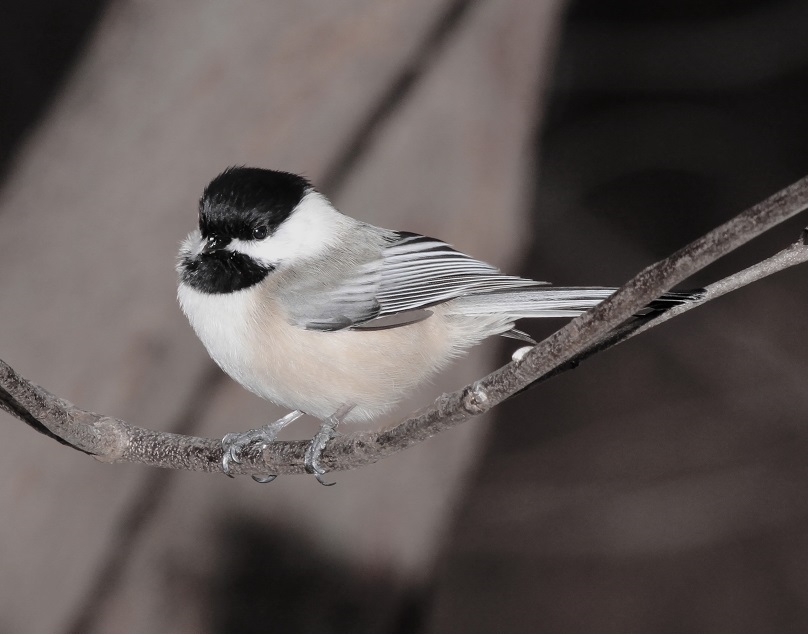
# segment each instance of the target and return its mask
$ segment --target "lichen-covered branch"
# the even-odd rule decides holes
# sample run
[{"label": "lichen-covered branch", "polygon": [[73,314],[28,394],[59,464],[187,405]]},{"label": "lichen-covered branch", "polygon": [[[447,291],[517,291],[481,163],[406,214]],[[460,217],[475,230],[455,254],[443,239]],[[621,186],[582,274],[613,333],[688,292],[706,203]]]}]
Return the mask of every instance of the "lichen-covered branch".
[{"label": "lichen-covered branch", "polygon": [[[808,207],[808,176],[749,209],[665,259],[643,270],[602,304],[576,318],[531,349],[521,360],[512,362],[459,391],[439,397],[434,403],[385,431],[343,434],[329,443],[321,463],[329,471],[353,469],[396,453],[484,412],[531,385],[575,366],[579,361],[749,283],[808,260],[808,248],[805,237],[774,256],[708,287],[703,299],[679,306],[646,320],[631,318],[651,301],[711,263],[764,232]],[[0,408],[35,428],[57,438],[67,444],[107,462],[134,462],[164,468],[221,472],[221,441],[139,428],[116,418],[85,411],[22,378],[7,364],[0,359]],[[254,447],[243,454],[243,462],[231,467],[234,474],[304,474],[303,457],[308,441],[273,442],[262,451]]]}]

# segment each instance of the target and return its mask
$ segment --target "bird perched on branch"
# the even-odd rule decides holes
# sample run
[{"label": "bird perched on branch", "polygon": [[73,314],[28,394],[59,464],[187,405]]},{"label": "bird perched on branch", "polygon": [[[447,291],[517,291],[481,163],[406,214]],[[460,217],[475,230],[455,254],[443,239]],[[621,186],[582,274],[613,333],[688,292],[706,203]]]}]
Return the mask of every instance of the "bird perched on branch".
[{"label": "bird perched on branch", "polygon": [[[232,166],[210,182],[200,201],[198,227],[182,242],[178,262],[180,306],[214,361],[238,383],[261,397],[292,410],[285,418],[246,433],[230,433],[223,438],[223,469],[227,474],[248,444],[272,442],[280,429],[305,413],[323,422],[306,453],[306,469],[323,484],[320,455],[341,421],[367,421],[389,410],[408,392],[446,366],[453,359],[489,336],[502,335],[532,342],[529,336],[513,327],[517,319],[576,316],[609,297],[616,289],[599,287],[559,287],[503,273],[435,238],[377,227],[342,214],[303,177],[287,172]],[[649,307],[661,309],[693,299],[691,293],[667,293]],[[253,477],[265,483],[275,476]]]}]

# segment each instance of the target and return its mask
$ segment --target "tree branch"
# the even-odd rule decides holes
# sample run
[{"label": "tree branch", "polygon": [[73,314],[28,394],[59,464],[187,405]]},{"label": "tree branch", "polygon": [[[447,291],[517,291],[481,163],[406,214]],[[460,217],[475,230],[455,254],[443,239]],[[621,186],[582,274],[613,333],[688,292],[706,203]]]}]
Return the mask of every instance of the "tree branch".
[{"label": "tree branch", "polygon": [[[631,319],[642,308],[675,285],[755,237],[808,207],[808,176],[745,211],[669,257],[641,271],[607,300],[576,318],[531,349],[521,360],[512,362],[459,391],[445,395],[392,428],[377,432],[360,432],[342,435],[330,442],[321,463],[329,471],[353,469],[396,453],[484,412],[526,388],[577,365],[582,360],[749,283],[808,260],[806,236],[777,255],[709,286],[703,298],[646,319]],[[157,467],[214,472],[221,471],[221,441],[139,428],[119,419],[85,411],[22,378],[14,369],[0,359],[0,408],[40,430],[44,429],[70,445],[107,462],[134,462]],[[266,449],[250,448],[232,471],[238,474],[304,474],[303,457],[308,441],[273,442]]]}]

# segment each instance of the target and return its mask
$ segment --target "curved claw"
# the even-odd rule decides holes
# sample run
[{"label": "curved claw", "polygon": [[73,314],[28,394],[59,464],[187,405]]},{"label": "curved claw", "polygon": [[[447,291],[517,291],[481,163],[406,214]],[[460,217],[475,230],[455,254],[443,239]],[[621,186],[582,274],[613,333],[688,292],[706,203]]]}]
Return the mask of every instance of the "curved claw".
[{"label": "curved claw", "polygon": [[307,455],[305,462],[305,468],[307,472],[315,476],[316,480],[323,486],[332,486],[336,484],[336,482],[326,482],[323,477],[325,470],[320,467],[319,464],[318,457],[308,457]]},{"label": "curved claw", "polygon": [[320,466],[319,461],[322,449],[317,447],[316,442],[315,444],[316,436],[304,455],[304,466],[307,473],[314,475],[317,481],[324,486],[331,486],[335,484],[335,482],[328,483],[324,481],[323,476],[325,474],[325,470]]},{"label": "curved claw", "polygon": [[[251,475],[251,477],[254,481],[262,484],[266,484],[274,481],[278,475],[268,474],[266,475]],[[261,448],[262,452],[267,446],[265,442]]]},{"label": "curved claw", "polygon": [[329,487],[333,486],[337,483],[335,482],[327,482],[324,480],[322,475],[318,473],[315,473],[314,475],[316,479],[321,485]]},{"label": "curved claw", "polygon": [[312,440],[306,451],[304,458],[304,465],[306,472],[313,475],[321,485],[328,486],[333,486],[335,482],[327,482],[322,478],[326,471],[320,465],[319,461],[326,443],[333,436],[334,432],[329,430],[326,434],[322,429]]},{"label": "curved claw", "polygon": [[224,473],[231,478],[236,478],[231,472],[230,467],[230,463],[240,463],[240,459],[238,459],[237,455],[234,451],[234,446],[225,446],[225,441],[223,438],[222,447],[223,445],[222,468]]},{"label": "curved claw", "polygon": [[269,483],[273,481],[277,478],[277,475],[270,475],[262,476],[252,475],[252,479],[257,482],[264,484]]},{"label": "curved claw", "polygon": [[222,468],[224,473],[231,478],[235,478],[230,469],[231,463],[240,464],[241,462],[239,455],[243,449],[245,444],[237,442],[239,435],[235,433],[229,433],[223,437],[222,442],[223,455],[222,458]]}]

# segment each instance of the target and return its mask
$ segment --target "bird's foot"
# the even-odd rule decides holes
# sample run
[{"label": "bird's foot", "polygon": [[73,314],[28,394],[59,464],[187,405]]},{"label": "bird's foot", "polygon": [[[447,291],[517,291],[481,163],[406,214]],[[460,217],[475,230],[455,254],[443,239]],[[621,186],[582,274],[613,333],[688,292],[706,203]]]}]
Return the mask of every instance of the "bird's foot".
[{"label": "bird's foot", "polygon": [[344,419],[354,407],[353,405],[344,405],[332,415],[321,422],[321,426],[318,432],[312,439],[306,450],[304,457],[304,465],[307,472],[314,475],[318,482],[325,486],[333,486],[336,482],[326,482],[323,477],[325,473],[325,469],[321,467],[320,460],[327,443],[337,435],[337,427]]},{"label": "bird's foot", "polygon": [[[235,478],[231,471],[231,465],[241,463],[241,454],[247,447],[256,443],[262,443],[262,448],[274,440],[282,429],[303,415],[303,411],[295,410],[278,420],[264,426],[241,433],[229,433],[222,438],[222,469],[226,475]],[[252,479],[260,483],[269,483],[275,479],[276,475],[257,476],[253,474]]]}]

